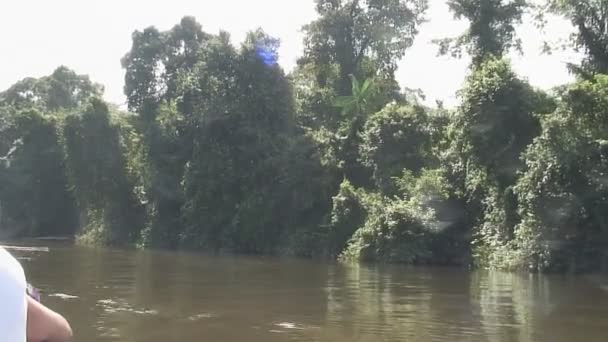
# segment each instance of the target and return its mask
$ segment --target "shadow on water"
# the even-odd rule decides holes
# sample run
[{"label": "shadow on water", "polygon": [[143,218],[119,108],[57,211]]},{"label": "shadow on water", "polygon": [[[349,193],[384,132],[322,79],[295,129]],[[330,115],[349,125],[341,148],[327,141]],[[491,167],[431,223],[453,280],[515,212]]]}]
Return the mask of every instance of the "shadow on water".
[{"label": "shadow on water", "polygon": [[607,280],[600,276],[547,276],[490,272],[468,272],[457,269],[386,266],[358,266],[316,263],[311,261],[240,257],[216,257],[161,251],[140,251],[76,247],[68,243],[44,241],[34,249],[18,249],[10,251],[21,259],[30,281],[42,289],[44,302],[67,316],[73,326],[78,341],[265,341],[482,341],[486,342],[519,341],[606,341],[608,309]]}]

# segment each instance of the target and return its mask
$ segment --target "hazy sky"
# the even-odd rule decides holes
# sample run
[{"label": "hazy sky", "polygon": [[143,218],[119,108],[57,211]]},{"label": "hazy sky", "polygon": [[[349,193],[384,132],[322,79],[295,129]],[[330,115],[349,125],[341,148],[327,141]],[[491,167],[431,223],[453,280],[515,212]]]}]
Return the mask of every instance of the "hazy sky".
[{"label": "hazy sky", "polygon": [[[316,17],[313,0],[120,0],[91,1],[81,0],[4,0],[0,5],[0,90],[5,89],[20,79],[30,76],[38,77],[49,74],[59,65],[66,65],[79,73],[88,74],[94,81],[105,85],[105,96],[108,101],[120,104],[126,102],[123,93],[123,72],[119,60],[130,48],[132,31],[153,25],[162,30],[170,29],[185,15],[194,15],[208,33],[217,33],[221,28],[231,33],[234,42],[240,42],[248,31],[260,26],[268,33],[281,39],[280,64],[289,72],[302,50],[302,26]],[[429,0],[430,8],[427,14],[429,21],[423,25],[415,43],[400,63],[397,77],[402,86],[422,89],[431,103],[438,98],[450,106],[456,103],[455,91],[462,86],[468,61],[436,56],[437,47],[430,43],[431,39],[457,35],[466,28],[466,22],[454,21],[443,0]],[[530,23],[518,31],[524,43],[524,56],[512,56],[515,69],[535,86],[547,88],[570,81],[564,62],[577,60],[572,52],[555,53],[550,56],[539,54],[542,38]],[[566,37],[573,28],[564,20],[552,19],[547,31],[551,39]]]}]

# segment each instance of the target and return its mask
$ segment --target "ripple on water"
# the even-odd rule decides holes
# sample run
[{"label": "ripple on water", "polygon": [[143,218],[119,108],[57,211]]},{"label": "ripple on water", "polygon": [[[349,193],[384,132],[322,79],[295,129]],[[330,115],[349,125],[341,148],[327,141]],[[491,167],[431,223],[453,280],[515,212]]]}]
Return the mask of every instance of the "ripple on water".
[{"label": "ripple on water", "polygon": [[71,300],[80,298],[78,296],[61,293],[55,293],[53,294],[49,294],[48,297],[54,297],[59,298],[65,300]]},{"label": "ripple on water", "polygon": [[102,307],[107,313],[112,313],[123,312],[132,313],[140,315],[157,315],[159,312],[156,310],[145,308],[136,308],[132,306],[126,301],[121,299],[117,300],[109,299],[105,299],[97,301],[97,305]]},{"label": "ripple on water", "polygon": [[291,322],[290,322],[284,321],[286,322],[282,322],[273,324],[273,328],[268,331],[271,332],[281,332],[283,333],[291,331],[299,331],[316,329],[320,329],[320,327],[307,325]]},{"label": "ripple on water", "polygon": [[215,317],[216,316],[210,313],[201,313],[199,314],[193,315],[188,317],[188,320],[193,321],[197,321],[203,319],[207,319]]},{"label": "ripple on water", "polygon": [[302,326],[295,323],[287,322],[281,322],[274,325],[285,329],[305,330],[303,329],[306,329]]},{"label": "ripple on water", "polygon": [[110,338],[120,338],[121,336],[120,332],[118,328],[112,327],[111,327],[100,326],[95,329],[99,332],[99,337]]}]

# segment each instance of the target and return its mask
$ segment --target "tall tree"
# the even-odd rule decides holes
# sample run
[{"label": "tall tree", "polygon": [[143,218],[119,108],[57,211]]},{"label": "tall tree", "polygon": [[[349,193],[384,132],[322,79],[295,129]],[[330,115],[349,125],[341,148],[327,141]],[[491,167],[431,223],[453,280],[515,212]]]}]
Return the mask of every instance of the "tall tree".
[{"label": "tall tree", "polygon": [[26,78],[0,93],[0,168],[0,210],[4,209],[4,219],[10,219],[12,228],[17,227],[21,234],[38,235],[62,235],[75,233],[78,224],[73,195],[68,188],[64,156],[60,141],[60,121],[65,112],[74,110],[88,101],[92,97],[101,96],[104,87],[94,83],[85,75],[79,75],[62,65],[50,75],[39,78]]},{"label": "tall tree", "polygon": [[5,91],[0,94],[0,105],[9,106],[18,109],[36,108],[44,112],[51,112],[66,109],[73,109],[87,103],[88,99],[101,96],[103,93],[103,88],[101,85],[94,83],[85,75],[79,75],[65,66],[60,66],[51,75],[39,78],[27,78],[20,81]]},{"label": "tall tree", "polygon": [[467,78],[466,86],[461,91],[462,101],[459,114],[456,118],[464,149],[468,149],[470,157],[474,158],[476,163],[484,167],[492,174],[497,176],[503,188],[515,182],[517,170],[523,165],[518,157],[540,132],[539,121],[534,115],[542,98],[531,86],[524,81],[518,79],[510,67],[509,62],[498,60],[489,60]]},{"label": "tall tree", "polygon": [[427,6],[427,0],[316,0],[316,8],[320,18],[303,27],[306,35],[304,57],[300,60],[300,64],[312,63],[315,67],[317,82],[322,87],[328,86],[328,76],[334,66],[338,68],[336,86],[337,94],[344,96],[351,95],[351,74],[358,79],[364,79],[379,73],[391,79],[396,68],[396,63],[404,54],[406,49],[411,46]]},{"label": "tall tree", "polygon": [[450,140],[448,151],[442,155],[445,167],[456,189],[455,195],[461,200],[462,210],[466,213],[463,224],[472,232],[472,251],[476,263],[485,266],[495,266],[506,259],[515,226],[520,219],[517,213],[517,200],[512,188],[524,166],[520,159],[521,154],[540,132],[540,124],[536,113],[547,108],[546,104],[542,101],[545,97],[517,77],[504,57],[509,50],[520,45],[515,35],[515,27],[521,20],[528,3],[524,0],[450,0],[448,4],[456,18],[466,18],[469,22],[469,29],[458,37],[439,40],[440,52],[460,56],[463,48],[472,58],[470,73],[463,88],[459,93],[462,101],[450,125],[447,136]]},{"label": "tall tree", "polygon": [[161,32],[152,27],[132,33],[132,48],[122,60],[122,66],[126,69],[124,90],[128,100],[129,109],[137,113],[140,119],[139,124],[146,143],[146,165],[148,178],[146,192],[149,197],[149,210],[152,214],[150,229],[145,242],[167,246],[177,246],[177,234],[167,235],[166,229],[180,230],[180,209],[183,203],[183,195],[180,183],[183,177],[185,166],[192,152],[192,128],[197,126],[198,119],[191,96],[190,78],[193,69],[198,62],[200,53],[210,36],[202,31],[201,25],[192,17],[185,17],[169,31]]},{"label": "tall tree", "polygon": [[189,247],[203,247],[215,250],[220,249],[253,253],[272,253],[276,251],[277,242],[288,227],[286,223],[290,215],[298,215],[300,199],[294,198],[290,186],[294,180],[289,177],[291,166],[287,164],[293,130],[293,98],[290,85],[276,61],[279,42],[260,31],[250,33],[239,51],[235,50],[228,41],[222,37],[214,38],[202,55],[194,76],[197,80],[193,93],[196,103],[196,111],[200,113],[202,119],[194,141],[194,152],[186,170],[184,181],[186,200],[184,210],[185,230],[183,236],[183,244]]},{"label": "tall tree", "polygon": [[0,228],[12,230],[16,229],[14,233],[30,236],[52,236],[73,234],[77,228],[77,220],[74,199],[68,189],[65,164],[57,130],[56,119],[47,117],[35,110],[26,110],[19,113],[15,120],[14,134],[18,137],[0,165],[0,209],[2,213],[0,220]]},{"label": "tall tree", "polygon": [[335,185],[340,184],[340,178],[345,175],[357,186],[369,184],[369,175],[359,161],[359,135],[369,115],[381,109],[389,102],[404,100],[394,76],[397,63],[412,44],[427,7],[427,0],[318,0],[315,5],[320,18],[305,26],[305,54],[298,62],[298,67],[294,75],[298,105],[298,117],[311,131],[312,135],[319,145],[324,159],[335,172]]},{"label": "tall tree", "polygon": [[490,57],[500,58],[513,47],[519,47],[520,43],[515,36],[515,25],[521,22],[523,11],[528,5],[526,0],[448,0],[448,6],[457,19],[465,19],[469,21],[469,29],[459,37],[436,40],[440,48],[440,55],[449,53],[455,56],[461,56],[463,47],[472,58],[474,66],[480,64],[485,58]]},{"label": "tall tree", "polygon": [[523,220],[516,230],[516,245],[521,264],[534,269],[577,270],[591,271],[604,266],[608,256],[605,251],[608,244],[608,184],[605,177],[608,172],[608,122],[606,114],[608,87],[608,76],[599,74],[591,80],[579,81],[564,89],[558,109],[544,120],[542,133],[525,153],[525,161],[528,167],[516,186]]},{"label": "tall tree", "polygon": [[126,152],[119,135],[119,128],[112,122],[108,106],[99,99],[92,99],[89,105],[83,108],[81,113],[75,113],[65,118],[64,139],[67,169],[70,183],[77,201],[81,216],[84,236],[92,238],[94,242],[107,244],[132,243],[136,241],[143,226],[143,210],[135,195],[133,180],[126,167]]},{"label": "tall tree", "polygon": [[608,2],[601,0],[549,0],[547,3],[550,10],[570,20],[577,29],[577,33],[572,36],[572,42],[576,48],[583,50],[586,55],[581,66],[570,64],[571,69],[580,75],[587,76],[597,73],[608,73]]},{"label": "tall tree", "polygon": [[200,24],[192,17],[184,17],[181,22],[170,30],[165,32],[160,32],[154,27],[149,27],[141,31],[135,31],[132,35],[132,49],[122,58],[122,66],[126,69],[124,90],[128,100],[129,108],[138,113],[145,116],[154,115],[154,110],[162,100],[174,99],[178,94],[178,87],[180,78],[195,66],[200,49],[209,38],[208,34],[204,33]]}]

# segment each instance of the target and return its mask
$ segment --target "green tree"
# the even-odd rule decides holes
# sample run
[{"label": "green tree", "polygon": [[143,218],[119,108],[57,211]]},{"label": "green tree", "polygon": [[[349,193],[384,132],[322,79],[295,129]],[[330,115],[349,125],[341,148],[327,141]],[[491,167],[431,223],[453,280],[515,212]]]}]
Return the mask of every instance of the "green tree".
[{"label": "green tree", "polygon": [[357,184],[367,184],[369,177],[368,173],[360,162],[358,145],[362,144],[360,134],[370,113],[374,110],[374,97],[375,87],[373,79],[367,79],[361,83],[353,76],[351,76],[352,88],[352,94],[348,96],[340,96],[335,99],[335,106],[342,108],[342,119],[337,131],[336,137],[333,148],[336,152],[336,156],[339,161],[338,168],[342,171],[344,176],[352,180]]},{"label": "green tree", "polygon": [[608,21],[608,2],[600,0],[598,1],[558,0],[547,0],[547,9],[552,12],[563,16],[569,20],[578,30],[571,38],[574,47],[584,51],[586,56],[580,66],[569,64],[571,70],[580,75],[589,78],[596,73],[608,74],[608,34],[606,30],[606,26]]},{"label": "green tree", "polygon": [[94,96],[99,96],[104,91],[101,86],[90,81],[88,76],[80,75],[63,66],[56,69],[51,75],[39,78],[26,78],[0,93],[0,153],[3,157],[0,168],[2,188],[0,193],[4,224],[9,230],[14,230],[23,235],[69,235],[75,232],[78,224],[74,200],[67,184],[64,155],[59,141],[60,131],[59,127],[65,112],[73,110]]},{"label": "green tree", "polygon": [[[406,49],[411,46],[427,5],[426,0],[370,0],[366,1],[352,0],[316,0],[316,9],[320,17],[303,28],[306,35],[304,56],[299,63],[315,65],[317,81],[320,87],[328,86],[328,73],[334,64],[338,69],[336,88],[338,95],[346,96],[351,95],[351,74],[360,80],[376,75],[371,73],[378,72],[392,79],[396,66],[396,62],[403,56]],[[368,62],[373,66],[365,71],[364,65]]]},{"label": "green tree", "polygon": [[524,0],[507,1],[497,0],[455,0],[447,2],[455,17],[469,20],[469,29],[459,37],[439,40],[440,54],[450,53],[455,56],[460,56],[463,48],[472,58],[471,68],[464,87],[459,93],[461,104],[443,134],[444,140],[439,143],[446,148],[440,155],[443,169],[454,188],[450,198],[456,199],[465,215],[460,224],[471,229],[472,235],[462,229],[463,236],[472,236],[473,255],[477,264],[484,266],[500,265],[510,249],[508,244],[513,237],[514,226],[521,220],[517,213],[517,201],[513,187],[525,165],[520,159],[521,154],[540,132],[538,112],[551,112],[551,101],[542,93],[535,90],[517,77],[503,56],[513,48],[518,48],[520,43],[515,34],[515,25],[520,23],[525,9],[530,5]]},{"label": "green tree", "polygon": [[65,120],[64,135],[66,162],[70,185],[73,190],[80,212],[82,229],[81,234],[84,241],[105,244],[135,243],[143,226],[143,209],[136,197],[132,175],[128,174],[126,166],[126,152],[117,126],[111,122],[109,108],[101,100],[92,99],[90,103],[82,112],[67,116]]},{"label": "green tree", "polygon": [[487,57],[501,58],[512,48],[520,48],[520,41],[515,37],[516,29],[515,25],[521,22],[522,15],[528,4],[526,0],[448,0],[448,6],[454,14],[455,18],[468,20],[470,24],[468,30],[457,38],[449,38],[437,40],[440,50],[440,55],[449,53],[454,56],[460,56],[464,47],[466,51],[472,58],[472,62],[474,66],[480,65]]},{"label": "green tree", "polygon": [[369,185],[370,174],[359,161],[360,134],[369,115],[381,109],[389,102],[405,100],[394,77],[397,62],[412,44],[428,4],[425,0],[375,1],[334,1],[318,0],[315,6],[320,17],[305,27],[304,55],[298,62],[298,66],[292,77],[295,88],[298,121],[308,129],[309,136],[319,145],[322,160],[334,178],[333,184],[336,190],[344,175],[357,186]]},{"label": "green tree", "polygon": [[332,257],[338,257],[344,250],[352,236],[363,224],[367,216],[367,212],[361,197],[365,194],[356,189],[346,178],[340,185],[339,191],[332,199],[333,206],[331,214],[331,220],[326,233],[325,243],[327,250],[327,254]]},{"label": "green tree", "polygon": [[52,74],[38,79],[32,78],[27,78],[18,82],[5,91],[0,94],[0,104],[18,109],[36,108],[44,113],[76,108],[86,103],[89,98],[101,96],[103,92],[103,86],[94,83],[85,75],[79,75],[65,66],[60,66]]},{"label": "green tree", "polygon": [[149,27],[142,31],[135,31],[132,36],[132,49],[122,58],[122,66],[126,69],[124,90],[128,100],[129,108],[150,120],[155,114],[155,110],[162,101],[173,99],[179,95],[179,89],[182,77],[198,62],[198,54],[210,36],[202,31],[201,25],[192,17],[184,17],[179,24],[168,31],[162,33],[153,27]]},{"label": "green tree", "polygon": [[288,163],[295,132],[293,95],[287,79],[276,63],[277,40],[268,36],[261,31],[251,32],[239,52],[235,50],[225,37],[219,37],[209,48],[196,68],[198,83],[194,92],[197,103],[196,109],[201,114],[201,125],[194,141],[195,149],[186,170],[185,183],[186,202],[184,209],[185,232],[182,237],[183,243],[192,247],[203,247],[215,250],[227,250],[251,253],[277,253],[278,242],[291,228],[286,223],[297,224],[289,216],[301,217],[299,212],[314,206],[314,200],[306,195],[304,204],[292,190],[293,182],[302,182],[287,175],[295,169]]},{"label": "green tree", "polygon": [[77,227],[77,218],[73,199],[68,189],[62,150],[58,140],[55,119],[46,117],[34,110],[19,112],[14,126],[18,136],[0,168],[0,202],[2,206],[2,216],[0,220],[0,225],[22,236],[61,236],[73,234]]},{"label": "green tree", "polygon": [[608,257],[605,252],[608,241],[608,218],[606,214],[608,190],[605,176],[608,170],[606,103],[608,92],[608,77],[600,74],[591,80],[578,82],[568,87],[561,96],[562,100],[557,111],[543,122],[543,131],[526,152],[525,158],[528,168],[516,187],[523,222],[517,227],[515,244],[519,265],[537,269],[572,270],[595,270],[603,266]]},{"label": "green tree", "polygon": [[2,160],[6,162],[9,157],[9,152],[14,148],[16,140],[15,119],[16,114],[16,110],[12,106],[0,105],[0,154],[3,158]]},{"label": "green tree", "polygon": [[468,218],[466,223],[473,226],[475,238],[474,244],[477,262],[483,265],[494,264],[495,257],[494,252],[501,252],[500,247],[512,239],[514,226],[520,221],[517,212],[517,201],[512,189],[525,165],[520,158],[522,153],[540,132],[539,118],[535,115],[539,110],[547,109],[544,96],[522,81],[511,71],[509,63],[503,60],[488,59],[469,75],[465,86],[461,91],[462,101],[451,128],[453,136],[449,154],[454,154],[450,168],[461,176],[452,175],[456,179],[460,178]]},{"label": "green tree", "polygon": [[[193,146],[192,135],[200,121],[190,93],[193,88],[189,86],[194,67],[199,62],[201,50],[212,37],[203,32],[200,24],[193,17],[185,17],[169,31],[161,32],[152,27],[133,33],[131,50],[122,58],[122,64],[125,69],[125,91],[130,109],[139,115],[138,129],[142,132],[145,146],[144,153],[145,193],[148,197],[148,211],[151,217],[142,243],[168,247],[176,247],[181,226],[181,208],[183,204],[183,190],[181,186],[185,166],[192,153]],[[176,231],[170,234],[167,229]]]},{"label": "green tree", "polygon": [[407,170],[398,182],[402,192],[394,198],[389,198],[378,193],[360,193],[357,197],[366,214],[364,223],[360,225],[349,241],[341,256],[345,260],[416,264],[432,262],[445,251],[433,249],[433,242],[442,231],[442,224],[437,218],[435,207],[437,203],[447,199],[447,194],[445,180],[435,169],[434,171],[424,171],[417,177]]},{"label": "green tree", "polygon": [[362,141],[359,146],[362,163],[373,171],[373,179],[376,187],[385,194],[390,195],[396,194],[397,190],[394,185],[394,178],[400,176],[405,168],[417,174],[423,168],[432,164],[434,160],[431,156],[431,137],[429,128],[429,119],[423,107],[415,106],[400,106],[395,104],[386,106],[383,110],[371,115],[366,123],[362,133]]},{"label": "green tree", "polygon": [[524,150],[540,132],[540,125],[538,120],[534,115],[537,109],[541,107],[538,100],[542,98],[527,82],[521,80],[513,73],[508,62],[499,60],[489,60],[467,78],[466,85],[461,91],[462,103],[456,119],[459,133],[463,135],[458,139],[464,155],[474,158],[476,163],[487,169],[489,173],[496,176],[503,189],[516,181],[517,172],[522,166],[519,156]]}]

